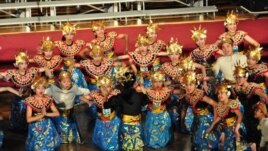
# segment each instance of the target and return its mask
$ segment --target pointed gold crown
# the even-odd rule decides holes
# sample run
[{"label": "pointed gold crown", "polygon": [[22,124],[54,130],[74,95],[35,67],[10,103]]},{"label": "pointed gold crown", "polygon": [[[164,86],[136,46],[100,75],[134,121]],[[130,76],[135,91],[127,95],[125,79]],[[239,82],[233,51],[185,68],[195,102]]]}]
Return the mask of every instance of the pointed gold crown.
[{"label": "pointed gold crown", "polygon": [[185,71],[194,71],[195,69],[194,61],[189,57],[188,57],[184,59],[183,60],[181,66],[184,72]]},{"label": "pointed gold crown", "polygon": [[235,67],[234,74],[235,77],[247,77],[247,73],[248,74],[245,68],[239,65]]},{"label": "pointed gold crown", "polygon": [[150,42],[146,37],[139,34],[137,41],[138,46],[148,46]]},{"label": "pointed gold crown", "polygon": [[111,79],[107,76],[102,76],[98,78],[97,81],[97,85],[98,87],[107,86],[111,86],[113,84],[112,79]]},{"label": "pointed gold crown", "polygon": [[68,67],[72,66],[73,64],[74,66],[75,60],[74,58],[66,58],[64,62],[64,65]]},{"label": "pointed gold crown", "polygon": [[64,24],[62,28],[62,34],[65,35],[69,33],[71,33],[75,34],[76,32],[77,26],[76,28],[77,25],[76,24],[72,24],[68,22]]},{"label": "pointed gold crown", "polygon": [[199,39],[205,39],[207,37],[206,33],[207,35],[207,30],[206,29],[201,27],[201,26],[200,24],[198,30],[195,26],[193,30],[191,30],[192,35],[191,38],[195,41],[197,41]]},{"label": "pointed gold crown", "polygon": [[29,62],[29,58],[28,54],[24,51],[22,51],[18,53],[15,57],[15,64],[18,65],[19,63],[26,62],[28,63]]},{"label": "pointed gold crown", "polygon": [[191,84],[196,84],[197,80],[197,76],[195,72],[191,71],[187,71],[189,72],[186,72],[182,78],[182,79],[181,83],[185,86]]},{"label": "pointed gold crown", "polygon": [[103,22],[98,21],[96,22],[97,21],[93,22],[91,26],[91,30],[94,32],[101,29],[105,29],[103,28],[105,27]]},{"label": "pointed gold crown", "polygon": [[52,41],[50,37],[45,37],[47,38],[43,38],[41,45],[42,52],[43,51],[54,51],[55,46],[53,41]]},{"label": "pointed gold crown", "polygon": [[146,29],[147,29],[146,34],[149,35],[156,33],[159,29],[160,30],[159,26],[157,25],[159,24],[153,23],[151,20],[150,22]]},{"label": "pointed gold crown", "polygon": [[95,44],[91,45],[92,47],[90,53],[89,52],[90,57],[92,57],[103,56],[104,54],[103,50],[100,45]]},{"label": "pointed gold crown", "polygon": [[232,11],[228,11],[226,18],[224,22],[225,27],[226,25],[237,24],[239,20],[238,19],[238,15],[234,13],[233,9]]},{"label": "pointed gold crown", "polygon": [[71,79],[71,73],[67,71],[61,71],[59,75],[59,79],[61,80],[65,78],[67,78]]},{"label": "pointed gold crown", "polygon": [[261,52],[263,48],[261,47],[256,47],[253,49],[248,50],[247,55],[248,57],[252,58],[256,61],[258,61],[256,62],[260,61],[261,57]]},{"label": "pointed gold crown", "polygon": [[166,48],[166,49],[169,55],[170,54],[181,54],[182,52],[182,50],[183,46],[179,44],[178,43],[177,39],[175,40],[174,40],[173,36],[170,40],[169,44]]},{"label": "pointed gold crown", "polygon": [[154,72],[151,76],[151,80],[154,81],[165,81],[165,77],[164,73],[161,72],[161,71],[158,71]]},{"label": "pointed gold crown", "polygon": [[48,82],[46,78],[44,77],[40,77],[36,78],[36,79],[31,86],[31,89],[35,90],[38,86],[43,85],[45,89],[48,85]]},{"label": "pointed gold crown", "polygon": [[216,93],[221,93],[219,92],[223,93],[227,93],[229,90],[228,89],[228,85],[225,83],[219,83],[216,88]]}]

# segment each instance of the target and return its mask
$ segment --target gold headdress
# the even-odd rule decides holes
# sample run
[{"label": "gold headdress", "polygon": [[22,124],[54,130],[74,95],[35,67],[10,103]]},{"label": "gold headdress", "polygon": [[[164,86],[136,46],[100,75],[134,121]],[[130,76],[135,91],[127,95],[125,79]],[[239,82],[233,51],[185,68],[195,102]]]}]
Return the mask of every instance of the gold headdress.
[{"label": "gold headdress", "polygon": [[93,22],[91,28],[92,31],[94,32],[101,29],[105,29],[103,28],[105,27],[103,22],[97,21],[99,22]]},{"label": "gold headdress", "polygon": [[248,73],[247,73],[246,69],[239,65],[235,67],[234,74],[235,77],[242,77],[247,78],[248,77]]},{"label": "gold headdress", "polygon": [[103,56],[104,54],[104,53],[100,45],[94,44],[93,43],[92,48],[89,54],[91,56],[89,57]]},{"label": "gold headdress", "polygon": [[261,58],[261,50],[264,48],[260,47],[255,47],[254,49],[250,49],[247,53],[247,56],[254,59],[254,60],[258,62]]},{"label": "gold headdress", "polygon": [[196,84],[197,80],[197,76],[195,72],[191,71],[187,71],[189,72],[186,72],[182,78],[182,81],[181,82],[184,86],[190,84]]},{"label": "gold headdress", "polygon": [[173,37],[170,39],[169,45],[166,47],[166,49],[169,55],[170,54],[181,54],[182,52],[182,50],[183,46],[179,44],[178,44],[177,40],[175,41]]},{"label": "gold headdress", "polygon": [[27,53],[22,51],[18,53],[15,57],[15,65],[18,65],[19,63],[26,62],[28,63],[29,61],[29,57]]},{"label": "gold headdress", "polygon": [[159,29],[160,30],[159,26],[157,25],[159,24],[153,23],[151,20],[150,22],[146,29],[147,29],[146,34],[149,35],[156,33]]},{"label": "gold headdress", "polygon": [[98,87],[107,86],[111,86],[113,83],[111,79],[107,76],[101,76],[103,77],[99,77],[97,81],[97,85]]},{"label": "gold headdress", "polygon": [[64,62],[64,65],[68,67],[72,66],[73,64],[74,66],[75,60],[76,59],[70,58],[66,58]]},{"label": "gold headdress", "polygon": [[52,41],[50,37],[45,37],[47,38],[43,38],[41,45],[41,50],[44,51],[54,51],[55,46],[53,41]]},{"label": "gold headdress", "polygon": [[126,64],[122,64],[121,66],[117,67],[115,67],[116,72],[115,70],[116,76],[115,74],[116,79],[121,79],[121,78],[125,79],[127,77],[124,76],[126,72],[130,72],[129,71],[128,65],[127,67]]},{"label": "gold headdress", "polygon": [[189,57],[188,57],[184,59],[183,60],[181,66],[184,72],[185,71],[194,71],[195,69],[194,61]]},{"label": "gold headdress", "polygon": [[75,34],[76,32],[77,27],[76,26],[75,24],[72,24],[68,22],[67,23],[63,25],[62,30],[62,34],[65,35],[69,33],[71,33]]},{"label": "gold headdress", "polygon": [[45,89],[48,85],[48,82],[46,78],[44,77],[40,77],[36,78],[36,79],[31,86],[31,89],[35,90],[38,86],[43,85]]},{"label": "gold headdress", "polygon": [[59,79],[61,80],[65,78],[67,78],[71,79],[71,73],[67,71],[61,71],[59,75]]},{"label": "gold headdress", "polygon": [[194,41],[198,41],[196,40],[203,38],[201,39],[205,39],[206,38],[207,30],[206,29],[201,27],[201,24],[198,29],[197,29],[195,26],[193,30],[191,30],[192,35],[191,37]]},{"label": "gold headdress", "polygon": [[145,46],[149,45],[150,42],[146,37],[139,34],[137,41],[138,46]]},{"label": "gold headdress", "polygon": [[238,19],[237,13],[236,15],[232,9],[231,13],[229,10],[228,12],[225,20],[224,23],[225,26],[233,24],[237,24],[239,20]]},{"label": "gold headdress", "polygon": [[165,76],[162,72],[158,71],[154,72],[151,76],[151,80],[154,81],[165,81]]},{"label": "gold headdress", "polygon": [[221,83],[217,85],[216,89],[216,93],[221,93],[219,92],[223,93],[227,93],[229,90],[228,89],[228,85],[224,83]]}]

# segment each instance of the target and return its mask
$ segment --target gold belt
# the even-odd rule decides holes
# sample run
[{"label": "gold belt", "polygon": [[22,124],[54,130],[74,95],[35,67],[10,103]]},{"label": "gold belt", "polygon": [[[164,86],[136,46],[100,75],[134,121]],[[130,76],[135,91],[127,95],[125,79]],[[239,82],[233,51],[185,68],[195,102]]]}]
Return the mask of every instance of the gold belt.
[{"label": "gold belt", "polygon": [[135,125],[140,124],[141,120],[141,115],[140,114],[135,116],[127,115],[123,115],[122,120],[123,123],[131,125]]},{"label": "gold belt", "polygon": [[64,116],[68,116],[72,114],[74,111],[74,109],[72,107],[71,109],[63,110],[59,110],[60,114],[60,115]]},{"label": "gold belt", "polygon": [[198,116],[206,115],[210,112],[209,111],[206,107],[205,109],[196,109],[195,112]]},{"label": "gold belt", "polygon": [[166,111],[166,107],[162,106],[158,107],[153,107],[151,110],[152,113],[157,114],[161,113],[165,111]]},{"label": "gold belt", "polygon": [[226,119],[225,118],[225,123],[227,127],[230,127],[235,126],[236,122],[236,118],[235,117],[231,117]]},{"label": "gold belt", "polygon": [[111,114],[103,115],[105,114],[99,113],[97,114],[99,119],[103,121],[110,121],[115,118],[116,115],[114,110]]}]

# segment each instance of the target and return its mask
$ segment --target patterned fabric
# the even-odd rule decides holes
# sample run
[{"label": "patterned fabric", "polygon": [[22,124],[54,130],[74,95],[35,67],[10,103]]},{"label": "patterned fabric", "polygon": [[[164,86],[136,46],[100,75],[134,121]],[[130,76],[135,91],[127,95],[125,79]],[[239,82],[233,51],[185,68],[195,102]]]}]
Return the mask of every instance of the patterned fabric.
[{"label": "patterned fabric", "polygon": [[26,87],[32,84],[32,83],[38,75],[39,69],[34,67],[30,67],[32,68],[27,69],[25,73],[25,75],[21,75],[18,70],[14,69],[7,70],[7,74],[6,79],[8,80],[10,79],[16,86],[21,87]]},{"label": "patterned fabric", "polygon": [[54,121],[57,130],[60,135],[61,139],[62,139],[62,143],[73,143],[71,142],[81,143],[81,140],[80,135],[78,129],[77,122],[76,124],[75,118],[73,114],[72,114],[68,116],[64,116],[60,115],[59,117],[55,118],[53,118],[53,123]]},{"label": "patterned fabric", "polygon": [[142,126],[139,124],[134,125],[130,124],[121,124],[120,129],[120,143],[122,144],[121,149],[125,151],[143,151],[143,147],[144,145],[141,134],[142,134]]},{"label": "patterned fabric", "polygon": [[63,41],[55,41],[55,46],[58,47],[58,48],[63,56],[68,57],[72,57],[78,55],[83,46],[84,46],[85,42],[82,40],[77,40],[72,42],[74,43],[70,46],[69,46]]},{"label": "patterned fabric", "polygon": [[119,150],[119,137],[118,139],[119,133],[120,119],[117,117],[110,121],[102,121],[99,119],[96,120],[95,126],[92,139],[94,144],[96,144],[101,150],[110,151],[114,151]]},{"label": "patterned fabric", "polygon": [[242,31],[236,31],[235,35],[232,35],[228,34],[228,32],[223,33],[220,37],[220,41],[222,38],[231,38],[234,42],[233,48],[234,52],[239,52],[244,50],[242,49],[243,50],[239,49],[239,45],[243,45],[243,42],[244,38],[247,34],[246,32]]},{"label": "patterned fabric", "polygon": [[61,139],[54,125],[50,119],[48,118],[29,124],[27,140],[26,141],[26,145],[25,147],[26,151],[52,151],[56,149],[60,146],[61,140]]},{"label": "patterned fabric", "polygon": [[147,114],[145,123],[144,128],[144,138],[146,146],[156,149],[160,148],[165,147],[170,140],[172,135],[171,132],[171,119],[167,111],[157,114],[151,113],[153,112],[148,111]]},{"label": "patterned fabric", "polygon": [[33,59],[35,63],[36,63],[41,67],[46,67],[50,69],[54,70],[60,66],[62,61],[62,57],[58,55],[53,56],[50,60],[49,58],[49,60],[45,59],[45,57],[41,55],[35,55]]},{"label": "patterned fabric", "polygon": [[248,67],[246,68],[249,74],[248,80],[250,81],[248,82],[253,82],[260,83],[265,82],[265,79],[263,75],[264,74],[267,72],[268,72],[267,64],[266,63],[263,63],[259,64],[255,65],[257,66],[252,67]]},{"label": "patterned fabric", "polygon": [[211,150],[208,139],[203,137],[203,136],[205,132],[210,126],[213,120],[213,117],[210,113],[206,115],[196,116],[194,118],[193,124],[192,126],[193,146],[195,150],[200,151],[207,151]]},{"label": "patterned fabric", "polygon": [[165,42],[161,40],[157,40],[157,41],[150,45],[149,48],[153,50],[154,50],[155,53],[159,53],[165,46]]},{"label": "patterned fabric", "polygon": [[23,99],[20,97],[16,96],[12,101],[11,106],[11,115],[9,121],[10,119],[11,128],[17,130],[21,130],[25,131],[27,129],[28,125],[26,121],[26,106]]},{"label": "patterned fabric", "polygon": [[142,55],[139,51],[129,52],[129,55],[131,59],[133,59],[134,62],[141,67],[147,67],[153,64],[157,56],[156,54],[158,54],[153,51],[155,50],[149,49],[146,55]]},{"label": "patterned fabric", "polygon": [[[194,49],[191,53],[193,60],[201,64],[208,63],[213,63],[213,62],[209,60],[213,60],[210,58],[213,58],[213,56],[218,49],[216,45],[212,44],[208,45],[206,45],[204,49],[200,50],[200,48],[198,48]],[[213,61],[215,61],[214,59]]]},{"label": "patterned fabric", "polygon": [[184,125],[185,123],[186,130],[190,132],[192,128],[192,126],[194,119],[194,115],[193,111],[191,107],[188,107],[186,111],[186,115],[184,121]]},{"label": "patterned fabric", "polygon": [[92,45],[90,44],[95,44],[99,45],[103,48],[104,52],[106,52],[113,49],[115,41],[115,39],[117,35],[117,33],[115,32],[110,32],[105,35],[105,40],[103,41],[97,40],[99,39],[94,39],[89,43],[85,44],[88,46]]},{"label": "patterned fabric", "polygon": [[[236,151],[236,147],[235,138],[234,128],[232,127],[227,127],[223,128],[221,132],[223,132],[225,135],[225,140],[223,146],[223,150],[226,151]],[[246,134],[246,129],[243,123],[241,123],[240,129],[239,131],[241,135]],[[246,143],[243,148],[245,148],[242,150],[247,150],[248,146],[247,148]]]},{"label": "patterned fabric", "polygon": [[110,75],[112,70],[113,61],[111,60],[106,60],[102,61],[101,65],[99,66],[94,65],[92,61],[90,60],[83,60],[82,62],[81,60],[81,65],[85,68],[88,74],[94,78],[105,75]]}]

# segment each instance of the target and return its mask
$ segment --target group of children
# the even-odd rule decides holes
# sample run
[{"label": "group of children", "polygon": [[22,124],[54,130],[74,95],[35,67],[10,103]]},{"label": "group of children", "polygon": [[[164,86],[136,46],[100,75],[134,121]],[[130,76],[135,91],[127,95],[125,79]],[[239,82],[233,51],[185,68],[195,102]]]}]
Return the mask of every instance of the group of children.
[{"label": "group of children", "polygon": [[[171,38],[169,44],[157,38],[157,32],[159,28],[157,24],[150,23],[146,29],[146,35],[138,35],[135,50],[124,55],[116,56],[114,49],[115,40],[124,38],[126,42],[126,50],[128,50],[128,36],[124,34],[118,34],[114,32],[105,32],[104,25],[100,22],[94,22],[91,27],[96,37],[87,44],[82,40],[74,40],[76,26],[68,22],[62,27],[63,40],[53,41],[49,38],[44,38],[40,46],[39,53],[31,59],[26,52],[21,52],[16,55],[14,64],[16,68],[0,73],[0,78],[14,83],[17,89],[2,87],[0,91],[8,91],[17,95],[12,104],[10,121],[12,128],[19,130],[28,129],[28,136],[26,142],[26,150],[57,150],[61,143],[82,143],[74,113],[74,105],[84,102],[88,104],[91,111],[91,118],[96,120],[92,138],[93,143],[102,150],[123,150],[132,151],[143,150],[144,146],[155,149],[167,146],[172,140],[174,130],[187,131],[191,134],[192,150],[202,151],[211,150],[248,150],[267,149],[268,123],[266,106],[268,99],[265,83],[268,76],[267,64],[261,62],[261,51],[260,44],[243,31],[237,30],[238,20],[236,13],[229,12],[224,22],[226,30],[214,44],[205,44],[207,30],[201,27],[192,29],[192,38],[197,46],[189,55],[183,55],[183,47],[175,38]],[[247,52],[243,47],[244,40],[252,46]],[[52,54],[56,47],[60,51],[61,56]],[[167,56],[170,60],[162,63],[159,58]],[[40,67],[29,67],[28,63],[35,63]],[[0,137],[1,146],[3,134],[1,130]]]}]

